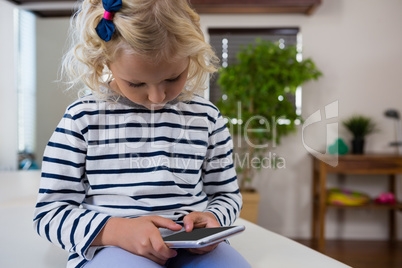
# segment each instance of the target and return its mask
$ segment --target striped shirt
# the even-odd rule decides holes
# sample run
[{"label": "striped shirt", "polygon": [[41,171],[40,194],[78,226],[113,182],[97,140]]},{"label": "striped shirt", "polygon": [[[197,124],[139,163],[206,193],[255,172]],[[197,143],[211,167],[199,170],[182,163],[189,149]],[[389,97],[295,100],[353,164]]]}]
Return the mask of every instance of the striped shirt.
[{"label": "striped shirt", "polygon": [[180,222],[184,216],[193,211],[208,211],[214,214],[221,225],[231,225],[238,217],[242,204],[232,157],[232,141],[224,120],[215,106],[197,95],[189,102],[172,102],[160,110],[151,111],[122,97],[118,102],[99,101],[93,95],[88,95],[69,106],[47,145],[43,159],[41,183],[34,218],[34,225],[38,233],[53,243],[70,252],[67,267],[81,267],[92,258],[99,247],[90,247],[92,242],[110,217],[125,217],[130,218],[148,215],[157,215]]}]

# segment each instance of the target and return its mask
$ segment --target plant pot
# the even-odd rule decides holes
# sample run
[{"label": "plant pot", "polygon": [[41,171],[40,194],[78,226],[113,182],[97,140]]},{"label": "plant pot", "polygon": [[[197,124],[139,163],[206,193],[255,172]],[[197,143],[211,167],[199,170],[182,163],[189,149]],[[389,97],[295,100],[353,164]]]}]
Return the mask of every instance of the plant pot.
[{"label": "plant pot", "polygon": [[254,223],[257,224],[260,196],[258,192],[256,191],[246,190],[248,191],[241,191],[241,192],[243,199],[243,207],[240,214],[240,217],[244,219]]},{"label": "plant pot", "polygon": [[352,140],[352,153],[355,154],[363,154],[364,152],[364,148],[365,140],[362,138],[356,138]]}]

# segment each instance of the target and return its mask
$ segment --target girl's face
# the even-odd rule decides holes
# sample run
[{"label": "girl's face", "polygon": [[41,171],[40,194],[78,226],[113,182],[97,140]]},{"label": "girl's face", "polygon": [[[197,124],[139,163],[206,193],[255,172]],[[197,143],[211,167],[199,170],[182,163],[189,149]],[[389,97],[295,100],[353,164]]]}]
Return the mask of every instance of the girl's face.
[{"label": "girl's face", "polygon": [[134,54],[128,54],[122,53],[109,67],[113,75],[114,79],[109,86],[115,91],[121,94],[133,102],[152,110],[157,110],[163,108],[166,103],[175,99],[182,91],[187,80],[189,64],[189,58],[181,58],[172,62],[162,61],[156,63],[138,55]]}]

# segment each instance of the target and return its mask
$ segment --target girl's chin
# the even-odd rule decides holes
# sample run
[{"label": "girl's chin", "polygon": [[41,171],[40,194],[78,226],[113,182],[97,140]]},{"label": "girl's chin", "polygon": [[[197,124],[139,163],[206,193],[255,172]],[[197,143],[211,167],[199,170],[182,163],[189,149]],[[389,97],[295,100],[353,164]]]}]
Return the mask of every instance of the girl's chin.
[{"label": "girl's chin", "polygon": [[150,110],[158,110],[162,109],[167,105],[165,104],[154,104],[150,105],[142,105],[144,106]]}]

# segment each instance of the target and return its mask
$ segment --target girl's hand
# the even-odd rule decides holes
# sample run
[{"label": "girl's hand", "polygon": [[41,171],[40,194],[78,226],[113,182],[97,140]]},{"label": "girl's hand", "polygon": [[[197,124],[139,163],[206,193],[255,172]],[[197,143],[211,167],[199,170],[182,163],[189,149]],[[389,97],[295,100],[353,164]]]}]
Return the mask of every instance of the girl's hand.
[{"label": "girl's hand", "polygon": [[[184,217],[183,221],[186,233],[187,232],[189,232],[193,230],[193,229],[202,228],[216,227],[220,227],[220,225],[216,218],[212,213],[208,212],[192,212],[190,213]],[[211,245],[202,248],[198,248],[186,249],[190,252],[194,254],[204,254],[209,252],[213,250],[217,247],[219,243]]]},{"label": "girl's hand", "polygon": [[158,216],[145,216],[133,219],[121,218],[110,218],[102,230],[95,239],[91,246],[116,246],[137,255],[145,257],[161,265],[164,265],[168,259],[175,257],[178,253],[174,250],[168,248],[162,238],[158,228],[166,228],[175,231],[181,230],[182,226],[168,219]]}]

